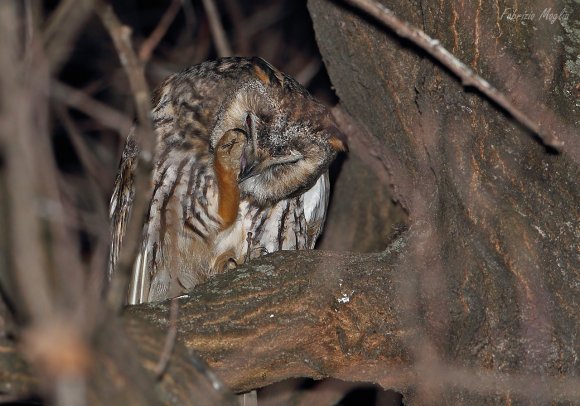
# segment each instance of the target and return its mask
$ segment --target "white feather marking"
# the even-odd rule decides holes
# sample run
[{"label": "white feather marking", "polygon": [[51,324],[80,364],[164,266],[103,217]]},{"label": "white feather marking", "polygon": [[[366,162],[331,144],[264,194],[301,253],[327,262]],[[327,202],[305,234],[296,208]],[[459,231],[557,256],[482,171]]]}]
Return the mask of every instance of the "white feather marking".
[{"label": "white feather marking", "polygon": [[146,248],[143,252],[139,253],[135,261],[131,280],[130,285],[128,299],[128,304],[137,304],[145,302],[147,299],[144,292],[146,284],[148,285],[148,281],[146,281],[147,263],[148,257]]},{"label": "white feather marking", "polygon": [[304,213],[307,223],[309,223],[322,220],[323,224],[328,204],[329,184],[328,173],[324,173],[317,181],[313,187],[304,193],[303,197],[304,199]]}]

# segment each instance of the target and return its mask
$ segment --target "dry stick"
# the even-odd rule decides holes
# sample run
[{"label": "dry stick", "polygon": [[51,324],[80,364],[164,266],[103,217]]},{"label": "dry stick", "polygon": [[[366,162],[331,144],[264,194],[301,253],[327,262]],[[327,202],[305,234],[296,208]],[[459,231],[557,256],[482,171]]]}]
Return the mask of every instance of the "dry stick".
[{"label": "dry stick", "polygon": [[220,17],[216,6],[213,0],[203,0],[204,7],[206,11],[208,18],[211,30],[215,43],[218,54],[221,57],[231,56],[233,53],[226,36],[225,31],[221,23]]},{"label": "dry stick", "polygon": [[84,92],[57,81],[51,82],[51,94],[52,98],[68,106],[76,109],[91,117],[103,125],[118,132],[124,137],[130,130],[133,125],[132,121],[128,117],[105,104],[92,98]]},{"label": "dry stick", "polygon": [[[56,114],[63,125],[66,131],[84,170],[86,170],[91,179],[98,183],[102,182],[100,175],[104,172],[101,164],[86,144],[81,133],[63,105],[58,105],[55,109]],[[102,184],[98,189],[102,189]]]},{"label": "dry stick", "polygon": [[234,41],[234,46],[239,53],[246,54],[250,52],[251,50],[249,39],[246,32],[246,19],[242,10],[240,2],[237,0],[226,0],[225,9],[232,23],[233,31],[235,40]]},{"label": "dry stick", "polygon": [[146,200],[146,195],[149,189],[151,178],[154,135],[150,113],[151,109],[149,88],[145,79],[144,68],[135,52],[130,39],[131,29],[122,24],[114,12],[111,6],[102,0],[97,0],[95,4],[95,8],[103,24],[112,38],[121,63],[127,74],[133,94],[136,106],[138,119],[138,125],[135,132],[135,140],[139,151],[137,164],[134,176],[134,197],[131,209],[131,214],[126,229],[116,270],[112,280],[108,298],[109,304],[115,309],[120,310],[125,301],[133,261],[137,254],[143,222],[147,207]]},{"label": "dry stick", "polygon": [[142,62],[147,62],[151,57],[152,53],[166,33],[176,16],[181,6],[181,0],[173,0],[160,20],[157,26],[147,39],[142,43],[139,53],[139,57]]},{"label": "dry stick", "polygon": [[261,32],[277,24],[294,11],[294,6],[289,6],[289,3],[275,2],[272,5],[265,6],[255,13],[248,17],[244,23],[244,33],[247,38],[251,38]]},{"label": "dry stick", "polygon": [[314,58],[304,66],[295,76],[296,81],[297,81],[305,87],[308,88],[311,82],[321,69],[322,65],[321,59]]},{"label": "dry stick", "polygon": [[87,296],[92,294],[91,299],[82,304],[87,305],[82,312],[84,319],[90,323],[98,319],[98,309],[93,304],[98,303],[97,297],[102,291],[107,268],[104,260],[107,256],[107,245],[109,230],[107,226],[107,208],[100,197],[104,188],[104,184],[99,175],[103,173],[100,162],[95,158],[82,138],[81,134],[64,105],[58,105],[55,110],[66,130],[84,168],[88,173],[87,182],[97,210],[95,221],[87,221],[86,216],[81,215],[82,220],[78,222],[77,228],[82,229],[90,235],[97,236],[97,240],[90,263],[90,271],[87,285]]},{"label": "dry stick", "polygon": [[[97,237],[97,247],[107,241],[110,232],[107,219],[108,215],[108,208],[105,202],[102,198],[103,192],[110,187],[110,178],[102,176],[108,171],[91,150],[74,120],[71,117],[64,104],[57,104],[54,108],[55,113],[66,131],[77,155],[84,171],[86,171],[85,182],[88,189],[88,193],[92,195],[92,201],[95,207],[95,212],[79,209],[80,219],[74,220],[67,216],[67,226],[79,230],[83,230],[90,236]],[[61,179],[61,189],[70,196],[75,196],[69,184],[65,179]],[[95,262],[94,259],[97,255],[93,254],[91,262]],[[74,209],[74,205],[71,200],[71,208]],[[107,257],[105,248],[105,255],[102,257]],[[87,286],[92,287],[91,282]]]},{"label": "dry stick", "polygon": [[157,374],[158,379],[161,379],[168,366],[169,362],[175,343],[177,335],[177,321],[179,306],[178,299],[174,297],[171,301],[170,312],[169,328],[166,337],[162,353],[158,362],[155,368],[156,376]]},{"label": "dry stick", "polygon": [[47,27],[43,34],[43,38],[45,45],[45,52],[50,62],[50,68],[52,72],[57,71],[64,61],[69,53],[73,49],[72,45],[85,22],[90,17],[92,6],[92,0],[64,0],[59,3],[57,8],[50,17],[47,23]]},{"label": "dry stick", "polygon": [[[147,135],[152,135],[152,125],[150,113],[151,109],[149,87],[145,78],[144,69],[143,65],[137,56],[135,52],[130,38],[131,34],[131,29],[120,21],[114,12],[113,8],[104,1],[100,0],[95,2],[95,8],[103,24],[107,30],[113,41],[123,68],[128,76],[136,107],[139,125],[150,133]],[[153,137],[143,137],[143,139],[138,139],[137,142],[142,152],[151,154],[153,143]]]},{"label": "dry stick", "polygon": [[26,40],[26,46],[29,47],[33,40],[36,31],[36,27],[33,9],[33,5],[32,0],[25,0],[24,3],[25,24]]},{"label": "dry stick", "polygon": [[176,42],[181,45],[181,39],[184,38],[189,42],[194,35],[194,28],[196,24],[196,17],[194,8],[192,4],[191,0],[182,0],[182,7],[184,14],[185,23],[185,27],[180,36],[180,39]]},{"label": "dry stick", "polygon": [[477,89],[512,115],[515,119],[532,132],[537,135],[544,145],[557,149],[561,148],[563,144],[552,132],[544,131],[522,111],[516,107],[500,92],[484,79],[475,73],[442,46],[439,41],[432,38],[417,28],[397,18],[391,10],[373,0],[343,0],[348,4],[352,5],[374,17],[401,37],[409,40],[427,52],[461,79],[463,86],[470,86]]}]

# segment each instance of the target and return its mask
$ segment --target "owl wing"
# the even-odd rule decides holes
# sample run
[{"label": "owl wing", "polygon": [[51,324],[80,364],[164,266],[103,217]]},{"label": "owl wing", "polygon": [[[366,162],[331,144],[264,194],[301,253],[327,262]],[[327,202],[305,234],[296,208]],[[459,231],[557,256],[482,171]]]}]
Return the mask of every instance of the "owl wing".
[{"label": "owl wing", "polygon": [[144,227],[142,246],[134,265],[129,292],[129,304],[162,300],[192,289],[196,285],[207,279],[212,243],[220,226],[220,220],[217,216],[218,193],[214,175],[206,159],[200,159],[187,151],[174,154],[175,159],[170,162],[161,160],[154,170],[154,178],[156,182],[153,188],[148,218]]},{"label": "owl wing", "polygon": [[[134,198],[134,179],[137,161],[138,150],[134,138],[134,127],[127,137],[123,151],[119,169],[110,203],[109,214],[111,225],[111,246],[109,260],[108,277],[110,281],[117,269],[117,265],[128,221],[130,217]],[[136,304],[145,301],[143,298],[144,287],[149,283],[148,275],[143,272],[143,267],[147,260],[147,251],[141,250],[134,263],[130,283],[131,288],[128,299],[128,304]]]},{"label": "owl wing", "polygon": [[307,234],[308,248],[313,249],[317,239],[322,231],[324,224],[329,200],[330,186],[328,172],[325,172],[318,180],[312,188],[307,191],[302,195],[304,208],[304,215],[307,226]]},{"label": "owl wing", "polygon": [[108,276],[110,280],[116,267],[123,239],[130,214],[134,196],[134,175],[136,167],[137,157],[137,148],[134,139],[133,130],[132,130],[127,138],[120,164],[120,168],[116,178],[114,190],[111,198],[109,215],[111,224],[111,248],[110,252]]}]

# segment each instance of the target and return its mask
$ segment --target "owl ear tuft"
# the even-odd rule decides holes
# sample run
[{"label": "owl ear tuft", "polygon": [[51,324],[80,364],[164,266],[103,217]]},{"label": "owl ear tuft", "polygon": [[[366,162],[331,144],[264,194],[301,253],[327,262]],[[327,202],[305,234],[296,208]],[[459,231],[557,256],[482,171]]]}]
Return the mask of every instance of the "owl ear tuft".
[{"label": "owl ear tuft", "polygon": [[348,148],[347,144],[342,141],[341,139],[332,137],[329,141],[331,146],[335,151],[340,152],[348,152]]},{"label": "owl ear tuft", "polygon": [[347,142],[345,135],[341,132],[334,126],[329,129],[330,134],[331,134],[328,140],[330,145],[335,151],[340,152],[348,152],[349,150]]},{"label": "owl ear tuft", "polygon": [[274,82],[278,85],[283,85],[284,81],[284,75],[270,64],[263,59],[258,57],[252,58],[254,73],[259,80],[266,86],[270,85]]}]

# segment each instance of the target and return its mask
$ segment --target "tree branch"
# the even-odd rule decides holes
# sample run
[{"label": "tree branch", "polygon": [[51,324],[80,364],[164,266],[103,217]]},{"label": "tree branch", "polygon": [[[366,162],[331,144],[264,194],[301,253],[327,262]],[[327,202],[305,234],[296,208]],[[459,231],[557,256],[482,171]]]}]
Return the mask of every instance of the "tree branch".
[{"label": "tree branch", "polygon": [[111,107],[94,99],[82,91],[69,86],[59,81],[53,80],[51,84],[51,96],[56,100],[68,106],[80,111],[94,119],[102,125],[117,131],[123,137],[128,134],[133,124],[130,118]]},{"label": "tree branch", "polygon": [[139,57],[141,61],[146,62],[150,59],[154,50],[168,30],[180,9],[182,0],[172,0],[172,1],[164,14],[160,20],[157,26],[149,36],[143,43],[139,51]]},{"label": "tree branch", "polygon": [[[409,347],[416,332],[406,325],[400,287],[409,271],[407,253],[411,239],[422,233],[421,228],[415,228],[396,240],[387,251],[377,254],[334,253],[321,251],[281,252],[261,258],[241,268],[217,276],[188,295],[178,298],[181,312],[177,318],[178,341],[167,372],[173,378],[179,374],[173,368],[183,364],[183,345],[199,353],[225,382],[235,392],[242,392],[292,377],[337,378],[349,381],[371,382],[404,393],[408,400],[413,398],[413,389],[418,384],[441,388],[450,396],[459,390],[490,396],[502,396],[508,393],[515,399],[540,399],[580,401],[580,379],[560,374],[538,376],[514,369],[502,372],[495,369],[470,369],[446,357],[426,370],[416,369]],[[164,347],[165,331],[171,326],[171,300],[128,307],[123,315],[125,330],[137,345],[141,364],[153,375]],[[183,388],[169,386],[172,378],[164,378],[160,385],[163,391],[181,397]],[[447,345],[431,337],[437,345]]]},{"label": "tree branch", "polygon": [[219,13],[216,5],[213,0],[203,0],[203,4],[206,11],[217,52],[220,57],[225,57],[233,55],[232,50],[227,38],[225,31],[221,22]]}]

